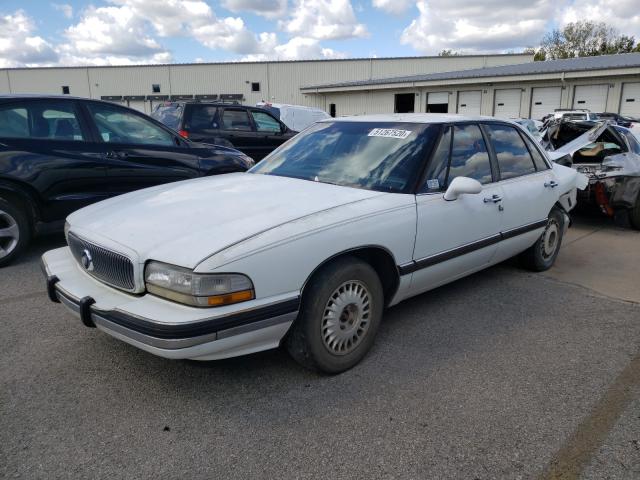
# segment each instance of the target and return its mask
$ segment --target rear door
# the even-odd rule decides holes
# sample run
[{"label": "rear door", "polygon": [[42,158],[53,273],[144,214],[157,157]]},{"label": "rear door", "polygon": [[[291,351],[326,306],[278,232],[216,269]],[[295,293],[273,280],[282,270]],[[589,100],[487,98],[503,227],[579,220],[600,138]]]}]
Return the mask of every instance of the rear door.
[{"label": "rear door", "polygon": [[190,149],[187,143],[176,134],[145,116],[131,110],[104,103],[94,102],[86,102],[87,113],[94,125],[104,159],[111,194],[116,195],[139,189],[200,176],[199,159],[197,152]]},{"label": "rear door", "polygon": [[265,149],[262,136],[255,131],[254,125],[247,109],[240,107],[225,107],[219,109],[218,115],[221,133],[223,138],[227,139],[233,146],[257,161],[261,159],[265,156]]},{"label": "rear door", "polygon": [[0,177],[15,179],[29,185],[39,193],[42,209],[42,220],[46,222],[62,221],[70,213],[80,208],[108,197],[105,168],[99,148],[95,143],[78,107],[78,102],[70,99],[35,99],[2,104],[0,108]]},{"label": "rear door", "polygon": [[490,142],[490,147],[499,171],[499,184],[503,191],[503,217],[501,230],[503,238],[497,255],[499,259],[506,259],[525,249],[532,244],[539,235],[546,224],[547,217],[557,199],[556,194],[551,192],[557,186],[553,173],[537,148],[517,127],[505,124],[489,123],[482,126]]},{"label": "rear door", "polygon": [[[492,260],[498,247],[502,220],[502,187],[494,181],[494,173],[485,139],[478,124],[468,123],[446,126],[437,148],[427,168],[423,185],[416,197],[417,215],[417,233],[414,253],[415,267],[411,288],[412,293],[417,293],[430,289],[488,265]],[[453,179],[460,176],[477,179],[483,186],[482,192],[474,195],[462,195],[454,201],[444,200],[444,193]]]}]

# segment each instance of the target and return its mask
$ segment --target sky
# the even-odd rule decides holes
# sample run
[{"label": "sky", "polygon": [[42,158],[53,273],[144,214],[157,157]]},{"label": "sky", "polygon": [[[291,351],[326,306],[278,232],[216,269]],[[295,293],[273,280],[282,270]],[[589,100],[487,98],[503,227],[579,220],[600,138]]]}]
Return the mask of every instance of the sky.
[{"label": "sky", "polygon": [[537,45],[546,31],[573,21],[586,19],[606,22],[623,33],[640,39],[640,9],[636,0],[296,0],[56,0],[0,0],[0,67],[212,62],[227,61],[293,60],[298,59],[436,55],[444,48],[467,54],[513,52]]}]

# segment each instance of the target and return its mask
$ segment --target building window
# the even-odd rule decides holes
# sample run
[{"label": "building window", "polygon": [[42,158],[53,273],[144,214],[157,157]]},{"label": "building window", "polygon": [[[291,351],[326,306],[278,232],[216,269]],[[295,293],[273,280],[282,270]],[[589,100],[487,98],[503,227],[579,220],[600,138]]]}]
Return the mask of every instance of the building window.
[{"label": "building window", "polygon": [[62,86],[62,94],[66,95],[70,94],[70,87],[68,86]]},{"label": "building window", "polygon": [[336,117],[336,104],[333,103],[329,105],[330,115],[332,117]]},{"label": "building window", "polygon": [[254,92],[260,92],[260,83],[258,82],[252,82],[251,85],[251,91]]},{"label": "building window", "polygon": [[161,91],[160,84],[152,84],[152,93],[160,93]]}]

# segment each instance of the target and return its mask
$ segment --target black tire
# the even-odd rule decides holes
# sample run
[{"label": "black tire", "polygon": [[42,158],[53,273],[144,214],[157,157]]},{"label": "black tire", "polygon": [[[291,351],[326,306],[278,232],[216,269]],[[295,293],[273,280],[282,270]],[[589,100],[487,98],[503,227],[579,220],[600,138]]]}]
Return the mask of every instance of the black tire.
[{"label": "black tire", "polygon": [[21,207],[0,197],[0,267],[4,267],[17,258],[30,242],[31,236],[31,227],[27,216]]},{"label": "black tire", "polygon": [[320,269],[310,280],[303,293],[300,313],[286,338],[285,343],[290,355],[299,363],[309,369],[331,374],[339,373],[351,368],[361,361],[373,344],[382,317],[384,306],[384,297],[383,288],[377,273],[370,265],[355,257],[350,256],[337,259]]},{"label": "black tire", "polygon": [[640,230],[640,193],[639,193],[633,208],[629,210],[629,223],[633,229]]},{"label": "black tire", "polygon": [[564,214],[557,208],[553,208],[549,215],[547,224],[543,233],[536,243],[520,255],[520,260],[523,266],[528,269],[534,271],[539,272],[547,270],[552,267],[560,250],[563,236],[565,219]]}]

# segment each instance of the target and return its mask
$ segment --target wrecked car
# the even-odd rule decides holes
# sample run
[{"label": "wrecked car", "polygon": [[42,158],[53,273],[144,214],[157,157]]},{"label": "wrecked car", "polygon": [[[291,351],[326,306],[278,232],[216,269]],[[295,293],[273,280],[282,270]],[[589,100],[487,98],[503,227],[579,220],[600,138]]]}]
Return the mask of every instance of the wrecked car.
[{"label": "wrecked car", "polygon": [[596,204],[604,214],[612,217],[628,213],[630,225],[635,229],[640,230],[640,144],[637,137],[628,129],[610,122],[572,121],[560,121],[550,125],[544,135],[542,144],[547,150],[550,157],[560,163],[565,164],[570,160],[574,168],[589,178],[589,188],[579,192],[579,201]]}]

